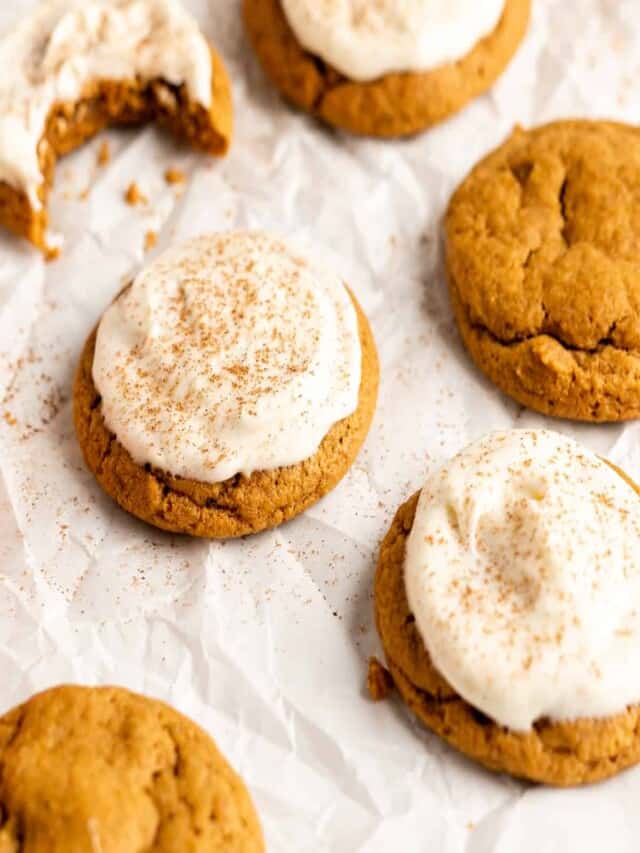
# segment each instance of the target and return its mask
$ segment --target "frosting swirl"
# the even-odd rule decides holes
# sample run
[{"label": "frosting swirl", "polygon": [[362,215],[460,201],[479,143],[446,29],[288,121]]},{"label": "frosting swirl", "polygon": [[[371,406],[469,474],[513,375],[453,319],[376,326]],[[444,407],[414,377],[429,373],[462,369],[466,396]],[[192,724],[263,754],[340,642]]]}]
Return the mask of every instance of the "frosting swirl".
[{"label": "frosting swirl", "polygon": [[317,269],[278,239],[260,232],[232,232],[199,237],[167,251],[137,276],[130,287],[105,312],[98,329],[92,377],[101,396],[104,421],[137,462],[150,464],[174,475],[206,482],[219,482],[238,474],[296,464],[312,456],[332,426],[357,409],[361,372],[361,349],[356,311],[342,280],[327,270]]},{"label": "frosting swirl", "polygon": [[284,12],[298,40],[307,50],[320,57],[351,80],[369,81],[393,72],[417,72],[429,70],[448,62],[458,60],[472,50],[478,41],[495,29],[504,10],[505,0],[282,0]]},{"label": "frosting swirl", "polygon": [[538,718],[565,719],[606,716],[623,711],[626,705],[640,701],[640,682],[635,683],[635,662],[640,661],[640,497],[628,483],[604,461],[563,436],[549,431],[496,432],[469,446],[431,478],[422,491],[406,549],[405,580],[408,602],[435,667],[463,698],[501,724],[516,730],[528,730]]}]

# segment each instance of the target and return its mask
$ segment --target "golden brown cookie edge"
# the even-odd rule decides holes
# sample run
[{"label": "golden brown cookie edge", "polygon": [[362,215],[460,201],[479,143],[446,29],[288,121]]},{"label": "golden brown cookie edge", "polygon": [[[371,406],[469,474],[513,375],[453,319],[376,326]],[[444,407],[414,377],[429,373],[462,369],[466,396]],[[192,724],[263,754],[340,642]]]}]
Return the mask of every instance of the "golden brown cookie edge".
[{"label": "golden brown cookie edge", "polygon": [[350,81],[301,46],[286,19],[279,0],[243,0],[243,14],[246,30],[263,70],[288,101],[332,126],[355,134],[386,138],[413,135],[451,116],[471,100],[489,89],[507,66],[526,33],[530,11],[530,0],[506,0],[504,13],[496,29],[482,40],[462,59],[427,72],[390,74],[370,82]]},{"label": "golden brown cookie edge", "polygon": [[[66,725],[73,725],[74,708],[80,726],[86,725],[86,715],[94,719],[96,706],[108,717],[113,705],[132,717],[144,718],[144,724],[168,733],[175,746],[177,767],[167,772],[177,784],[194,785],[193,796],[207,792],[207,796],[222,797],[224,801],[213,819],[216,823],[216,835],[220,834],[220,822],[224,827],[222,844],[213,843],[212,849],[260,853],[265,849],[261,825],[250,794],[244,782],[220,751],[214,739],[198,724],[165,702],[121,687],[109,686],[83,686],[62,684],[36,693],[0,716],[0,803],[0,848],[4,841],[28,842],[34,852],[69,849],[61,836],[78,828],[71,819],[74,803],[64,785],[72,789],[81,781],[86,793],[87,785],[77,764],[88,751],[85,737],[65,749],[65,771],[51,781],[56,796],[60,793],[59,809],[50,798],[45,804],[29,795],[26,779],[35,772],[41,776],[41,762],[29,768],[29,754],[32,759],[41,739],[57,716],[63,715]],[[157,840],[159,850],[168,849],[163,842],[165,828],[170,828],[169,847],[175,840],[176,826],[169,827],[175,816],[171,802],[171,788],[154,793],[155,775],[140,792],[145,801],[151,799],[158,813]],[[88,783],[91,790],[91,812],[96,818],[96,832],[101,830],[100,807],[117,808],[117,802],[100,802],[100,777],[93,777]],[[181,828],[195,838],[201,836],[202,808],[190,812],[193,825]],[[85,840],[68,838],[67,842],[79,846],[72,849],[93,849],[91,826]],[[135,767],[136,753],[125,743],[131,732],[122,730],[123,752],[130,754],[131,770]],[[187,801],[177,789],[173,795],[186,805]],[[85,797],[78,790],[78,804],[86,803]],[[42,747],[51,755],[51,743],[45,742]],[[58,737],[53,724],[53,741]],[[116,739],[117,734],[106,732]]]},{"label": "golden brown cookie edge", "polygon": [[[584,719],[562,722],[538,721],[530,732],[523,733],[511,731],[495,723],[459,696],[433,665],[409,608],[404,587],[403,569],[406,540],[411,530],[419,496],[419,491],[399,508],[381,545],[374,587],[375,620],[390,673],[404,701],[419,720],[453,747],[488,769],[531,781],[562,787],[573,786],[600,781],[640,762],[640,705],[631,706],[623,713],[604,719]],[[614,470],[640,494],[640,488],[623,472],[608,461]]]},{"label": "golden brown cookie edge", "polygon": [[366,437],[375,411],[379,379],[378,357],[372,332],[367,319],[354,296],[350,293],[357,315],[362,351],[362,375],[357,409],[353,414],[334,425],[323,440],[317,453],[297,465],[253,473],[249,477],[239,474],[222,483],[210,484],[173,476],[138,465],[105,425],[100,409],[99,397],[91,375],[96,331],[91,334],[84,347],[74,383],[74,421],[79,442],[86,463],[104,490],[124,509],[138,518],[164,530],[208,538],[234,538],[262,531],[279,525],[301,513],[334,488],[351,467]]}]

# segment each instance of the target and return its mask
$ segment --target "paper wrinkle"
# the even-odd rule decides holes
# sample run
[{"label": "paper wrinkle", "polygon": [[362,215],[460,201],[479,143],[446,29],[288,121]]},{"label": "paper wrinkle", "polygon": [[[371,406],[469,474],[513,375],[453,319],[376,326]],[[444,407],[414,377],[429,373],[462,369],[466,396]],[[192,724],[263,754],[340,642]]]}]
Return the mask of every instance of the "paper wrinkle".
[{"label": "paper wrinkle", "polygon": [[[285,106],[259,70],[242,34],[239,1],[190,0],[187,4],[226,59],[234,86],[236,138],[228,159],[209,162],[152,128],[108,132],[58,164],[50,217],[65,238],[64,254],[52,265],[9,235],[0,235],[0,705],[6,709],[38,689],[64,681],[122,684],[169,701],[204,725],[251,787],[271,851],[492,853],[636,851],[640,771],[631,771],[605,784],[578,791],[546,791],[485,773],[419,726],[398,700],[372,704],[365,692],[367,657],[381,652],[372,616],[372,585],[378,545],[398,507],[435,467],[471,440],[492,429],[552,427],[570,435],[640,477],[640,425],[596,426],[551,422],[508,401],[473,369],[455,331],[444,279],[441,220],[453,189],[476,161],[505,137],[516,121],[526,125],[569,115],[606,116],[636,122],[640,17],[635,0],[584,0],[579,13],[563,0],[535,1],[531,31],[510,68],[493,89],[448,123],[412,140],[392,143],[355,139],[325,130]],[[143,261],[178,239],[229,227],[269,229],[297,243],[343,275],[370,317],[382,361],[379,405],[368,441],[350,473],[330,496],[285,527],[237,542],[211,543],[167,535],[130,518],[102,493],[83,463],[73,432],[71,388],[81,345],[102,312]],[[129,208],[122,195],[134,180],[150,202]],[[168,166],[180,168],[191,178],[184,186],[167,186],[162,175]],[[33,4],[20,2],[0,9],[0,26]],[[107,138],[113,155],[107,167],[96,166],[97,147]],[[146,232],[157,231],[157,247],[145,255]]]}]

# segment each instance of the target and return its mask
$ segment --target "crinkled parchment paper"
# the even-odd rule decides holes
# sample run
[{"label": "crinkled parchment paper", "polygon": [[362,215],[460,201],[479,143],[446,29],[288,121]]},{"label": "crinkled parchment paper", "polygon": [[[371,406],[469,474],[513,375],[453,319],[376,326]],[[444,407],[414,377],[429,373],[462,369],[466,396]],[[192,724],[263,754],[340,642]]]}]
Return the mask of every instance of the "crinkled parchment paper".
[{"label": "crinkled parchment paper", "polygon": [[[526,125],[569,115],[611,116],[635,122],[640,116],[640,5],[637,0],[536,0],[529,36],[495,90],[445,125],[409,142],[381,143],[330,133],[285,106],[265,81],[243,37],[238,0],[193,0],[189,4],[228,62],[234,86],[237,133],[232,151],[225,161],[210,161],[180,148],[155,129],[107,133],[58,165],[51,217],[67,242],[61,259],[47,266],[33,250],[2,233],[0,243],[0,708],[4,710],[40,689],[63,681],[119,684],[166,699],[207,727],[250,786],[272,851],[440,851],[444,853],[637,851],[640,837],[640,769],[589,789],[563,792],[528,786],[483,772],[416,725],[397,699],[375,705],[365,696],[366,659],[380,648],[373,624],[371,593],[377,546],[396,508],[443,459],[489,429],[546,425],[565,431],[640,476],[640,426],[590,427],[551,422],[509,403],[471,367],[455,332],[444,283],[440,221],[451,191],[477,159],[503,139],[516,121]],[[242,541],[210,544],[162,534],[130,518],[102,493],[83,465],[72,427],[70,396],[73,372],[84,339],[126,278],[143,263],[146,232],[158,232],[157,251],[188,235],[235,226],[272,229],[312,247],[347,278],[372,320],[381,356],[382,380],[378,412],[366,447],[342,485],[302,517],[276,531]],[[121,198],[133,179],[150,201],[131,208]],[[162,176],[168,165],[184,170],[190,178],[183,187],[168,186]],[[32,3],[0,4],[0,26]],[[106,137],[112,149],[111,163],[98,169],[97,150]]]}]

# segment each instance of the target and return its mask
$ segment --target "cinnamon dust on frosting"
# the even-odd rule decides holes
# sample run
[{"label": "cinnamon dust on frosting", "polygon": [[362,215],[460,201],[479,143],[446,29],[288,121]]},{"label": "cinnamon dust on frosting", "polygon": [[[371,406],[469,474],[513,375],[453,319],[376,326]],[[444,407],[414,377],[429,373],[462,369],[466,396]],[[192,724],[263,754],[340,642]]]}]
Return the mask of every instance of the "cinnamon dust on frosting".
[{"label": "cinnamon dust on frosting", "polygon": [[640,496],[608,463],[559,434],[543,430],[494,433],[471,445],[433,476],[422,490],[406,549],[405,580],[408,602],[435,667],[463,698],[499,723],[516,730],[528,730],[538,718],[565,719],[606,716],[623,711],[627,704],[640,701],[640,682],[633,673],[640,658]]},{"label": "cinnamon dust on frosting", "polygon": [[92,375],[100,395],[106,424],[135,460],[180,476],[206,482],[219,482],[238,474],[296,464],[313,455],[333,425],[356,410],[361,374],[361,353],[356,312],[343,282],[329,271],[315,267],[276,238],[260,232],[232,232],[199,237],[165,252],[140,274],[106,312],[99,325]]}]

